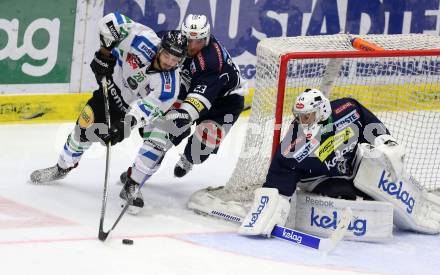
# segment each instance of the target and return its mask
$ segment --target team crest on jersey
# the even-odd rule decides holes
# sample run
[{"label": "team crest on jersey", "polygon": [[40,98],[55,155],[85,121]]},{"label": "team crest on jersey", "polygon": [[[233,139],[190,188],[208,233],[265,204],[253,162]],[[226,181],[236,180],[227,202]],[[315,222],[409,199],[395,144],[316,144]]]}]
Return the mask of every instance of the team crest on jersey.
[{"label": "team crest on jersey", "polygon": [[94,122],[94,113],[92,108],[88,105],[86,105],[81,112],[79,117],[78,120],[78,125],[83,129],[89,128]]}]

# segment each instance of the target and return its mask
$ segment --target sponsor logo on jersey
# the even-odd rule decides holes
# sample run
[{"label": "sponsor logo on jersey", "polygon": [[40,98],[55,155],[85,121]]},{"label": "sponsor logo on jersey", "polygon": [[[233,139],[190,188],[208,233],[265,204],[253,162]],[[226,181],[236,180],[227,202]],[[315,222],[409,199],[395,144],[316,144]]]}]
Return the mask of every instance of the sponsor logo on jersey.
[{"label": "sponsor logo on jersey", "polygon": [[[108,28],[111,34],[116,41],[119,41],[120,39],[120,37],[112,21],[110,21],[106,23],[106,25]],[[105,46],[109,46],[111,45],[107,45]]]},{"label": "sponsor logo on jersey", "polygon": [[126,60],[128,64],[129,64],[132,69],[136,69],[144,67],[144,63],[143,65],[140,59],[137,55],[130,53],[128,53],[127,56]]},{"label": "sponsor logo on jersey", "polygon": [[320,145],[319,149],[315,151],[315,154],[320,160],[322,162],[335,150],[341,145],[346,142],[352,137],[354,136],[354,132],[352,128],[349,127],[345,129],[328,138]]},{"label": "sponsor logo on jersey", "polygon": [[262,196],[260,200],[260,203],[255,212],[251,213],[251,220],[248,225],[244,225],[244,227],[253,227],[254,225],[257,221],[260,215],[266,206],[269,201],[269,197],[267,196]]},{"label": "sponsor logo on jersey", "polygon": [[346,115],[340,119],[334,122],[334,124],[336,128],[336,130],[340,130],[346,127],[359,119],[360,117],[359,112],[358,114],[357,110],[353,110],[353,111]]},{"label": "sponsor logo on jersey", "polygon": [[205,107],[203,103],[199,100],[193,97],[187,97],[184,101],[190,104],[200,113]]},{"label": "sponsor logo on jersey", "polygon": [[[332,216],[322,215],[315,213],[315,208],[311,207],[310,223],[312,227],[314,226],[325,229],[331,229],[336,230],[338,221],[338,211],[332,211]],[[367,230],[367,219],[359,219],[357,216],[353,221],[353,218],[347,228],[347,231],[351,231],[355,236],[362,236],[366,234]]]},{"label": "sponsor logo on jersey", "polygon": [[400,180],[398,184],[394,182],[389,181],[385,177],[386,170],[383,170],[381,177],[378,183],[378,188],[405,205],[407,213],[411,214],[413,210],[416,203],[415,199],[410,195],[408,191],[404,190],[403,189],[403,182],[401,181]]},{"label": "sponsor logo on jersey", "polygon": [[293,156],[298,162],[300,162],[302,161],[308,156],[319,146],[319,142],[315,139],[311,139],[311,140],[302,146]]},{"label": "sponsor logo on jersey", "polygon": [[138,84],[136,80],[131,77],[129,77],[128,79],[127,77],[127,82],[129,86],[132,90],[135,90],[138,86]]},{"label": "sponsor logo on jersey", "polygon": [[335,157],[328,161],[324,161],[326,167],[330,172],[330,169],[338,165],[337,169],[339,173],[340,174],[344,174],[348,171],[347,168],[347,159],[344,158],[344,155],[348,153],[353,151],[357,144],[357,141],[353,141],[349,146],[345,147],[341,150],[336,150],[335,153]]},{"label": "sponsor logo on jersey", "polygon": [[80,128],[85,129],[90,127],[94,122],[94,113],[92,108],[88,105],[86,105],[81,112],[78,121],[78,125],[79,123]]},{"label": "sponsor logo on jersey", "polygon": [[337,108],[335,110],[335,114],[338,114],[344,111],[350,107],[354,106],[355,105],[351,102],[347,102]]},{"label": "sponsor logo on jersey", "polygon": [[138,44],[138,49],[145,53],[151,61],[154,58],[155,54],[156,54],[154,50],[149,47],[148,46],[144,41],[140,41],[139,46]]}]

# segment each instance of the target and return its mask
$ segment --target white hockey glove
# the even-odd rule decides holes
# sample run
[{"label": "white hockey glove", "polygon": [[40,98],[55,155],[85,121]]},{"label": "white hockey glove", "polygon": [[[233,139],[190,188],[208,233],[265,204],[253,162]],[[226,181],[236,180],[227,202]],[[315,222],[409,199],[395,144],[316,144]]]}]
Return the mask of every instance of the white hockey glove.
[{"label": "white hockey glove", "polygon": [[269,237],[275,225],[284,226],[290,211],[290,202],[288,197],[279,195],[277,188],[260,188],[255,191],[254,203],[251,208],[251,210],[244,219],[238,231],[239,234],[244,235],[263,235]]},{"label": "white hockey glove", "polygon": [[381,135],[376,137],[374,141],[375,152],[378,152],[377,161],[381,163],[384,167],[390,174],[392,180],[396,182],[400,175],[404,172],[405,152],[403,147],[397,143],[396,139],[389,135]]}]

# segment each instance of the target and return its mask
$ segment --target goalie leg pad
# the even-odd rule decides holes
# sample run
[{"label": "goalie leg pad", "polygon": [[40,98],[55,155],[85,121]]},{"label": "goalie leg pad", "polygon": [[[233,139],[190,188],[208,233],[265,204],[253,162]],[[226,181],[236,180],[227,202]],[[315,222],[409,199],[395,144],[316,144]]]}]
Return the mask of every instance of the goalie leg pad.
[{"label": "goalie leg pad", "polygon": [[260,188],[255,191],[254,201],[250,211],[246,216],[238,231],[239,234],[244,235],[262,235],[270,237],[272,231],[275,225],[279,225],[284,226],[290,211],[290,202],[288,198],[279,194],[277,188]]},{"label": "goalie leg pad", "polygon": [[[374,158],[365,157],[365,153],[354,181],[356,187],[369,195],[376,200],[389,202],[393,205],[394,213],[394,224],[400,228],[428,234],[436,234],[440,233],[440,198],[433,194],[427,192],[413,177],[409,176],[405,173],[401,174],[398,181],[393,181],[384,167]],[[375,148],[364,148],[367,154],[374,154]]]},{"label": "goalie leg pad", "polygon": [[[381,242],[391,240],[393,227],[393,209],[390,203],[383,202],[356,200],[357,201],[332,198],[297,190],[296,225],[295,229],[308,233],[322,237],[330,237],[338,222],[344,210],[348,207],[352,210],[353,214],[350,222],[344,235],[344,238],[357,241]],[[287,227],[292,222],[289,217]]]}]

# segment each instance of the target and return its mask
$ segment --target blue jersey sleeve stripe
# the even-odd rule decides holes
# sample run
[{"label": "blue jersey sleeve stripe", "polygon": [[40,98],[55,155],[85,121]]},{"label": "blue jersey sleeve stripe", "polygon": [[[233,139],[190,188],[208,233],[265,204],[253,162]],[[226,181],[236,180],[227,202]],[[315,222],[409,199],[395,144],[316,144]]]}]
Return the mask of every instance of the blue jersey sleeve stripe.
[{"label": "blue jersey sleeve stripe", "polygon": [[[161,72],[160,74],[162,82],[162,85],[161,94],[159,98],[161,101],[165,101],[170,99],[173,98],[176,92],[176,83],[175,85],[176,79],[175,73],[174,69],[173,71],[165,72]],[[171,85],[171,90],[169,91],[168,92],[165,86],[166,85],[168,84]],[[167,83],[165,75],[169,79],[171,80]]]},{"label": "blue jersey sleeve stripe", "polygon": [[118,24],[120,25],[124,23],[123,17],[122,17],[120,13],[116,12],[114,12],[114,14],[116,18]]},{"label": "blue jersey sleeve stripe", "polygon": [[154,56],[153,56],[150,55],[153,54],[146,51],[146,49],[141,48],[141,45],[146,46],[151,49],[152,52],[154,52],[154,55],[157,53],[157,47],[149,40],[146,37],[142,36],[135,36],[135,37],[132,42],[131,46],[133,47],[139,52],[151,63]]},{"label": "blue jersey sleeve stripe", "polygon": [[119,53],[114,47],[111,52],[111,53],[117,60],[118,65],[122,67],[122,59],[121,61]]}]

